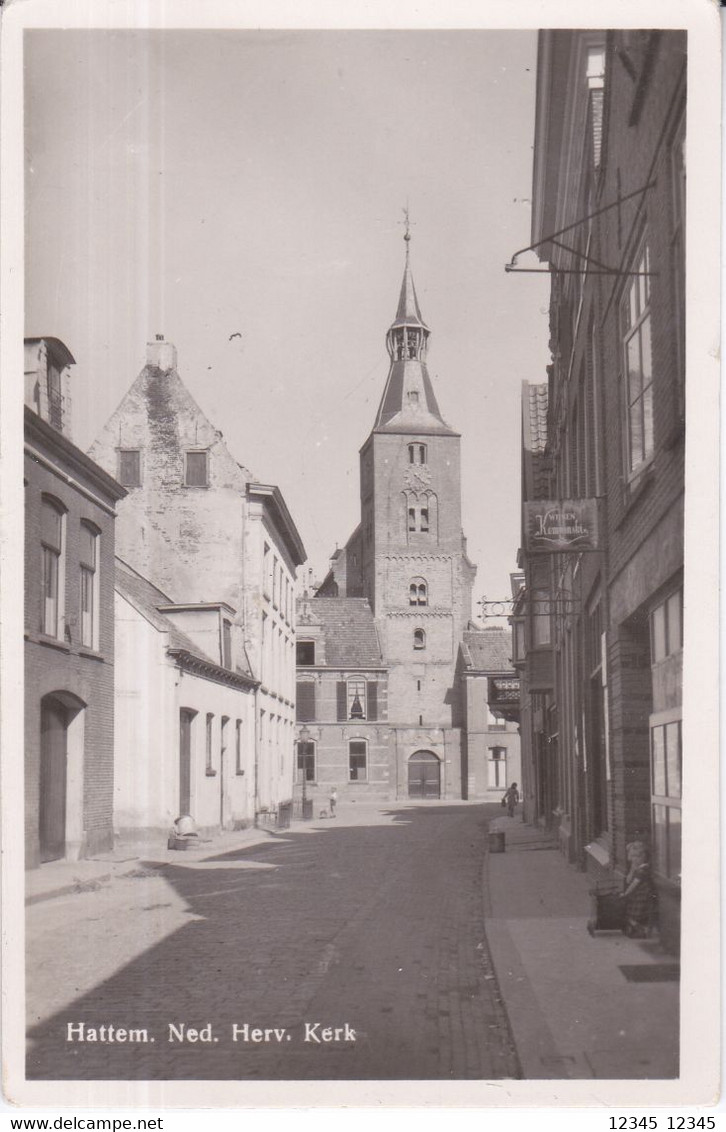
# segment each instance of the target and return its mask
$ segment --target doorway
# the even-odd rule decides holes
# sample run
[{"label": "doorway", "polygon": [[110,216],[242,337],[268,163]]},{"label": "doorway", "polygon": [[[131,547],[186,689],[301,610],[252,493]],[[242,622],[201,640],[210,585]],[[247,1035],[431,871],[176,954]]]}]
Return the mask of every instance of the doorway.
[{"label": "doorway", "polygon": [[189,815],[191,811],[191,760],[192,738],[192,723],[196,712],[191,710],[182,708],[180,712],[179,782],[179,816]]},{"label": "doorway", "polygon": [[41,741],[40,764],[39,819],[40,863],[58,860],[65,857],[66,842],[67,778],[68,744],[67,738],[69,718],[68,710],[60,700],[52,696],[46,696],[41,703]]},{"label": "doorway", "polygon": [[440,761],[432,751],[418,751],[411,756],[408,762],[408,797],[413,798],[440,798],[441,792],[440,770],[441,766]]}]

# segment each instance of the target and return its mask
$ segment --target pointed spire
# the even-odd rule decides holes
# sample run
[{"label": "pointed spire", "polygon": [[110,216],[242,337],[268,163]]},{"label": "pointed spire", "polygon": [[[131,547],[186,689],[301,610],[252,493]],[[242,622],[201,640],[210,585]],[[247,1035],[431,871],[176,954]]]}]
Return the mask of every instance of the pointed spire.
[{"label": "pointed spire", "polygon": [[404,237],[406,252],[404,271],[396,316],[387,333],[386,342],[391,362],[388,378],[374,428],[393,431],[426,432],[452,432],[441,416],[425,363],[430,332],[421,315],[410,266],[410,221],[407,207],[404,211],[406,227]]},{"label": "pointed spire", "polygon": [[403,238],[405,242],[405,263],[404,272],[396,315],[392,328],[404,325],[418,325],[428,329],[422,319],[410,266],[410,243],[411,239],[409,210],[407,204],[404,210],[405,224],[405,232]]}]

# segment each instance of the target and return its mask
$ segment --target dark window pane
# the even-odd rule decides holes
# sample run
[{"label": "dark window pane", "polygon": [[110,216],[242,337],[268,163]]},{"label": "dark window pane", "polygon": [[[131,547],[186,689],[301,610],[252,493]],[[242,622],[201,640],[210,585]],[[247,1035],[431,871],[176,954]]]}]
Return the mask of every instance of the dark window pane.
[{"label": "dark window pane", "polygon": [[669,807],[668,814],[668,876],[673,880],[679,880],[681,869],[681,812],[679,807]]},{"label": "dark window pane", "polygon": [[311,721],[315,719],[315,683],[309,679],[304,681],[298,681],[296,687],[296,719],[299,721]]},{"label": "dark window pane", "polygon": [[665,730],[661,725],[652,729],[652,793],[656,796],[666,796],[665,746]]},{"label": "dark window pane", "polygon": [[141,482],[140,469],[140,450],[120,450],[118,454],[118,479],[121,484],[126,487],[132,487],[139,486]]},{"label": "dark window pane", "polygon": [[298,666],[309,666],[315,664],[315,643],[311,641],[298,641],[296,645],[296,662]]},{"label": "dark window pane", "polygon": [[185,482],[187,486],[207,486],[207,458],[208,454],[205,452],[188,452],[186,455],[186,467]]},{"label": "dark window pane", "polygon": [[97,535],[91,528],[84,523],[81,523],[79,534],[79,558],[81,563],[89,568],[94,569],[96,565],[96,559]]},{"label": "dark window pane", "polygon": [[680,589],[667,600],[668,648],[668,652],[671,654],[680,650],[682,646],[682,592]]},{"label": "dark window pane", "polygon": [[378,687],[377,682],[373,681],[369,681],[367,685],[368,713],[368,720],[376,720],[378,717],[377,693]]},{"label": "dark window pane", "polygon": [[336,702],[337,720],[344,721],[347,717],[347,686],[345,681],[338,681],[336,684]]},{"label": "dark window pane", "polygon": [[665,605],[660,605],[653,612],[651,619],[651,637],[652,663],[657,663],[663,659],[666,655],[666,630],[665,609]]},{"label": "dark window pane", "polygon": [[316,777],[315,770],[315,746],[314,742],[310,741],[305,742],[299,741],[297,745],[297,782],[314,782]]},{"label": "dark window pane", "polygon": [[665,738],[668,796],[680,799],[681,793],[681,725],[679,720],[665,725]]},{"label": "dark window pane", "polygon": [[44,500],[42,505],[41,526],[41,540],[43,544],[60,552],[61,546],[62,524],[62,513],[50,501]]}]

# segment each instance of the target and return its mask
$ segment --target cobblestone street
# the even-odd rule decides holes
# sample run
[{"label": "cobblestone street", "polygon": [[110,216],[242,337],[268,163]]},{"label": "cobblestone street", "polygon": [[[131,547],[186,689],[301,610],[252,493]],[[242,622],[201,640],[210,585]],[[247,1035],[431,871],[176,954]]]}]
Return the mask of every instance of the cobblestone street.
[{"label": "cobblestone street", "polygon": [[[495,807],[441,803],[382,810],[367,808],[214,856],[179,854],[179,863],[139,866],[107,887],[45,901],[28,908],[29,1079],[493,1079],[520,1076],[484,935],[482,873],[487,818]],[[138,1040],[88,1041],[102,1026],[139,1032]],[[197,1040],[181,1040],[190,1030],[200,1032]]]}]

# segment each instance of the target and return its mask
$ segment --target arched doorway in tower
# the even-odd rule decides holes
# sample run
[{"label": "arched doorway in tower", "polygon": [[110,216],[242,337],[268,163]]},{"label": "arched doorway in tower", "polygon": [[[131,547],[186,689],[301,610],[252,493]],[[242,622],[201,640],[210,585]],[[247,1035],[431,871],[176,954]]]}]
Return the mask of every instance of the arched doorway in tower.
[{"label": "arched doorway in tower", "polygon": [[85,704],[71,693],[60,691],[45,696],[41,702],[40,722],[41,726],[38,826],[40,862],[43,863],[76,856],[81,847],[83,824],[83,778],[84,712]]},{"label": "arched doorway in tower", "polygon": [[415,752],[408,760],[408,797],[413,798],[441,798],[441,764],[439,758],[431,751],[422,750]]}]

